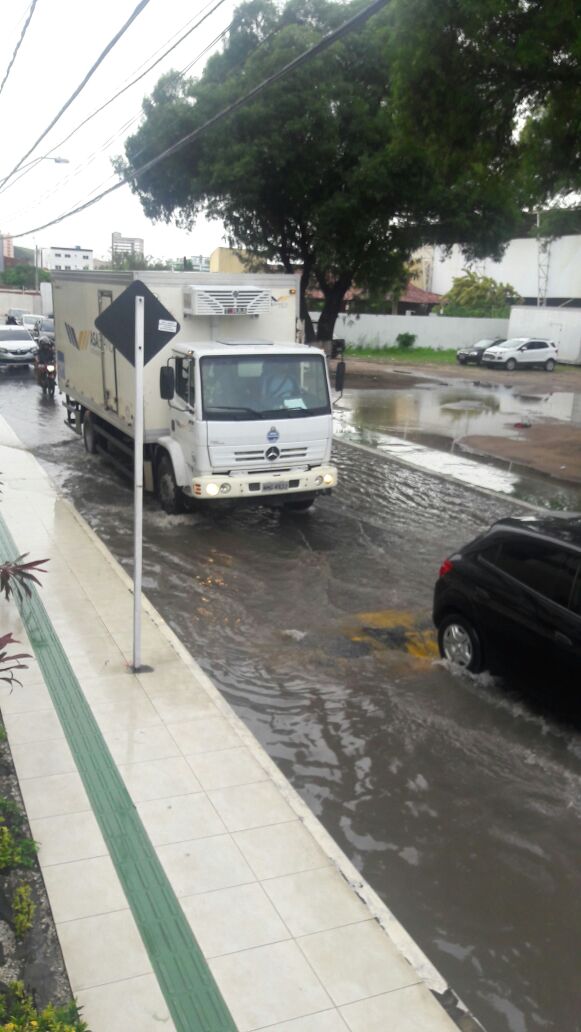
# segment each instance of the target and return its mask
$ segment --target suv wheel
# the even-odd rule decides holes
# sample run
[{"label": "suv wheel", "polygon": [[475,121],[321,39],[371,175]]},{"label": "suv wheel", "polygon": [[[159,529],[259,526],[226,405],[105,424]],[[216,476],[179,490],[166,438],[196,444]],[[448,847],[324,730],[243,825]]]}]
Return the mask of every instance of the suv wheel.
[{"label": "suv wheel", "polygon": [[456,613],[452,613],[445,616],[438,629],[438,643],[441,656],[450,662],[473,673],[477,673],[483,670],[485,665],[481,641],[476,629],[466,617]]},{"label": "suv wheel", "polygon": [[554,370],[555,366],[555,361],[552,359],[548,359],[545,364],[544,367],[547,372],[551,372]]},{"label": "suv wheel", "polygon": [[514,358],[510,358],[506,363],[506,369],[511,372],[515,370],[517,364],[515,359]]}]

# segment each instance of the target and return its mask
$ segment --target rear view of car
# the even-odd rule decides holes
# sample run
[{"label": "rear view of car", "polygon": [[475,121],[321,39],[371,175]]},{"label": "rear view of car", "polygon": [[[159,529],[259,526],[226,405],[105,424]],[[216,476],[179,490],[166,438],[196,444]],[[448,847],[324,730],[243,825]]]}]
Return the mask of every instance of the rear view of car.
[{"label": "rear view of car", "polygon": [[484,534],[445,560],[435,587],[433,615],[441,656],[473,673],[487,669],[495,659],[539,659],[550,664],[563,664],[581,674],[581,517],[525,517],[501,520]]},{"label": "rear view of car", "polygon": [[27,365],[33,362],[37,348],[32,336],[27,329],[21,326],[16,325],[12,326],[0,326],[0,366],[8,366]]}]

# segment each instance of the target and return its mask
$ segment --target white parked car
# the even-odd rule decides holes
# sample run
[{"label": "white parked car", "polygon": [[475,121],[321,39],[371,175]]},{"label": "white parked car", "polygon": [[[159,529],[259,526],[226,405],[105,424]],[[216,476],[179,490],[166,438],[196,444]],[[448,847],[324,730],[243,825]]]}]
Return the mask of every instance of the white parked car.
[{"label": "white parked car", "polygon": [[557,345],[553,341],[537,338],[512,338],[488,348],[485,352],[482,361],[483,365],[491,368],[500,367],[512,371],[518,368],[526,368],[541,367],[550,372],[554,369],[558,355]]}]

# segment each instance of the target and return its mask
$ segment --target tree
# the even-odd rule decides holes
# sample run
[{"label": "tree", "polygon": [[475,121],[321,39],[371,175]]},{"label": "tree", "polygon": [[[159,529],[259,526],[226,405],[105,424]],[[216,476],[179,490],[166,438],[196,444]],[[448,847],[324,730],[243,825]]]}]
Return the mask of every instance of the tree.
[{"label": "tree", "polygon": [[447,158],[450,183],[455,179],[459,164],[466,164],[465,186],[471,184],[478,191],[485,190],[487,177],[514,173],[520,180],[523,201],[534,207],[559,193],[564,196],[581,188],[581,23],[578,0],[437,0],[393,0],[391,41],[398,131],[419,141],[433,153],[440,152],[442,137],[454,143]]},{"label": "tree", "polygon": [[50,281],[50,275],[46,270],[38,269],[28,265],[15,265],[6,268],[0,275],[0,282],[9,287],[11,286],[20,289],[34,290],[36,285],[37,277],[39,282],[43,282]]},{"label": "tree", "polygon": [[[142,165],[254,87],[364,6],[362,0],[347,5],[327,0],[290,0],[280,12],[273,0],[251,0],[237,9],[223,52],[210,59],[199,81],[185,80],[175,72],[163,77],[143,105],[144,122],[125,145],[126,160],[116,163],[150,216],[190,228],[199,210],[223,220],[232,243],[267,261],[279,261],[287,271],[301,268],[301,310],[309,340],[314,336],[305,301],[306,286],[315,282],[325,297],[318,329],[318,339],[330,339],[343,296],[353,283],[372,291],[396,288],[411,252],[424,242],[462,243],[470,257],[501,253],[519,206],[506,178],[476,176],[462,161],[465,146],[453,127],[442,133],[438,148],[426,149],[416,135],[404,133],[393,100],[394,80],[393,15],[387,10],[266,91],[228,119],[146,173],[134,174]],[[455,147],[459,150],[452,163],[448,157]]]},{"label": "tree", "polygon": [[512,285],[500,283],[491,277],[480,275],[473,271],[466,271],[463,276],[454,278],[452,288],[442,300],[443,314],[448,315],[463,315],[475,317],[508,317],[511,304],[517,304],[523,300]]}]

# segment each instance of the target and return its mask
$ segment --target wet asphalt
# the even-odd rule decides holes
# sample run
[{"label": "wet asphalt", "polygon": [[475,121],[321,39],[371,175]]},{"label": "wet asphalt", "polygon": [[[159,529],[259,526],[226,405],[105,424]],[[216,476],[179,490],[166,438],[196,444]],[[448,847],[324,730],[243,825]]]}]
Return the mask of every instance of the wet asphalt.
[{"label": "wet asphalt", "polygon": [[[517,656],[502,677],[455,675],[436,660],[430,616],[433,585],[442,559],[497,518],[520,510],[517,503],[439,479],[344,443],[336,448],[341,487],[306,515],[247,509],[223,515],[201,514],[168,517],[148,498],[144,516],[144,591],[359,869],[489,1032],[578,1032],[581,1028],[580,930],[581,700],[578,688],[549,673],[538,677],[520,668]],[[65,426],[60,399],[45,401],[28,373],[0,374],[0,411],[127,570],[132,571],[132,490],[101,458],[87,456],[80,441]]]}]

